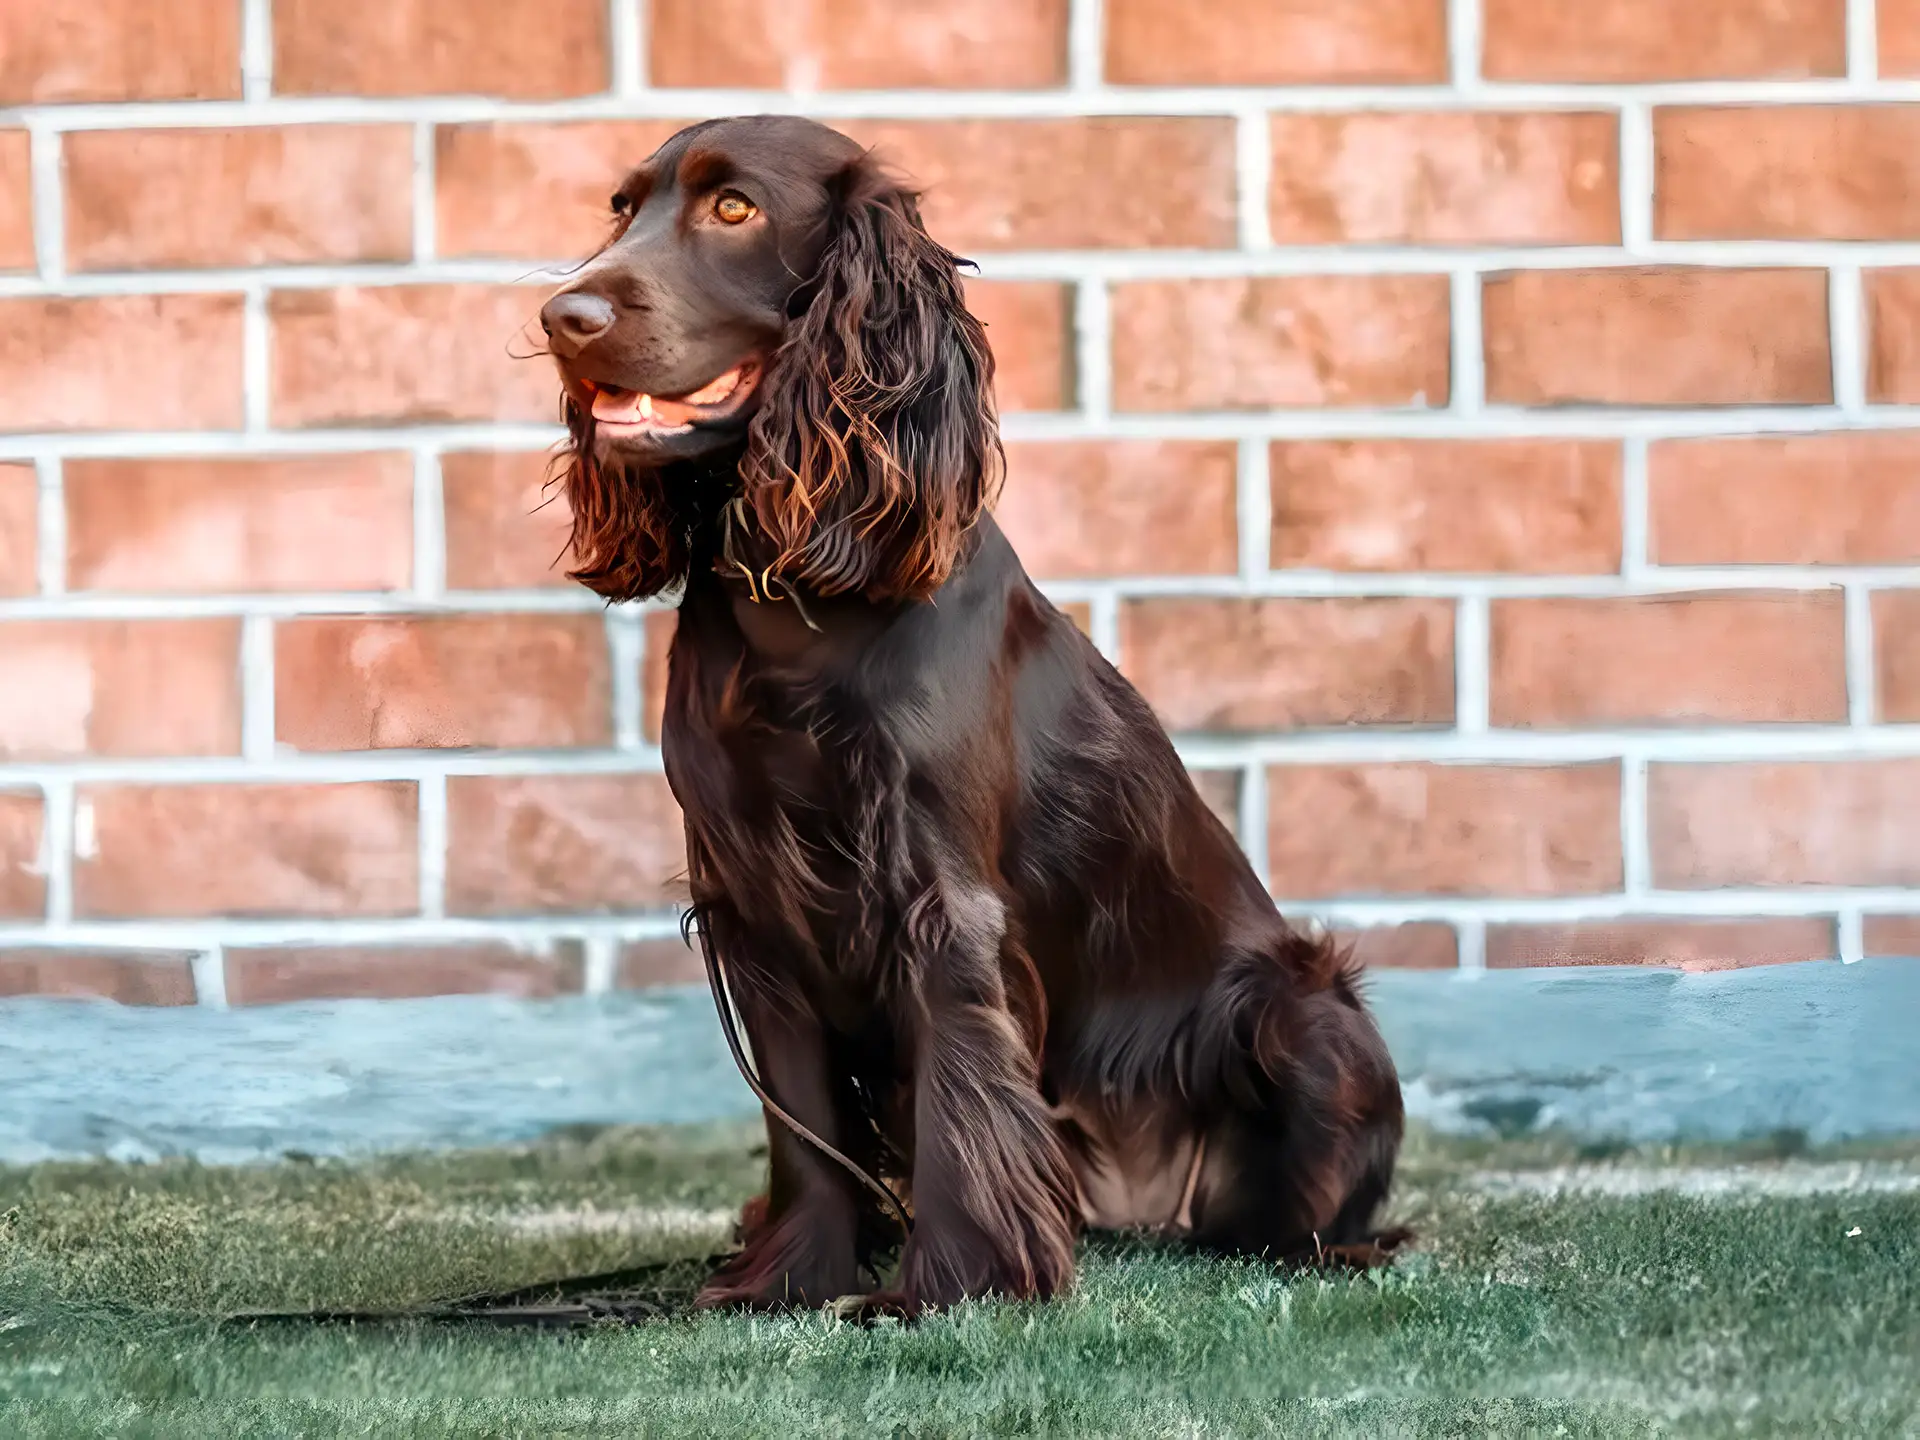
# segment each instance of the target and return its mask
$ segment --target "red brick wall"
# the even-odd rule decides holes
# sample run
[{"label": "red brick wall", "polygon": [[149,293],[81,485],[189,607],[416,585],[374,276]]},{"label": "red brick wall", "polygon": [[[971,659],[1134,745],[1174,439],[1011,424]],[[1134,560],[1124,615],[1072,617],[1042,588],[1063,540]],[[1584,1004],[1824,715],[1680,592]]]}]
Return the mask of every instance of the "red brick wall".
[{"label": "red brick wall", "polygon": [[1358,932],[1375,962],[1443,966],[1640,962],[1703,966],[1920,949],[1920,419],[1920,0],[398,0],[103,0],[0,8],[0,242],[0,992],[56,990],[168,1003],[481,988],[540,994],[693,973],[671,941],[678,822],[659,771],[655,714],[670,614],[599,607],[554,570],[565,516],[536,505],[556,386],[540,361],[511,359],[557,263],[591,245],[612,179],[688,117],[782,106],[836,120],[928,183],[930,223],[985,270],[969,290],[999,352],[1013,476],[1002,513],[1037,574],[1151,697],[1282,901]]}]

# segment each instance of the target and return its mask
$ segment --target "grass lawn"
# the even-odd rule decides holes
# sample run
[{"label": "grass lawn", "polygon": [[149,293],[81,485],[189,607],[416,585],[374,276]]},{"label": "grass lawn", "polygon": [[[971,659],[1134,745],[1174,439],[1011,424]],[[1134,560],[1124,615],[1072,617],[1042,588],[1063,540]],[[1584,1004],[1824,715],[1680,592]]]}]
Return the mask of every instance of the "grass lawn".
[{"label": "grass lawn", "polygon": [[1755,1435],[1920,1436],[1920,1145],[1783,1157],[1779,1149],[1585,1153],[1549,1141],[1471,1143],[1413,1136],[1395,1213],[1422,1228],[1420,1246],[1391,1272],[1357,1278],[1281,1277],[1256,1264],[1207,1263],[1111,1241],[1087,1247],[1078,1293],[1048,1306],[977,1304],[913,1327],[858,1328],[827,1318],[686,1317],[560,1334],[424,1322],[342,1325],[231,1322],[234,1312],[287,1308],[384,1309],[664,1261],[654,1283],[670,1309],[685,1301],[762,1165],[744,1129],[566,1135],[530,1148],[351,1164],[294,1159],[266,1168],[73,1164],[0,1171],[0,1433],[5,1436],[796,1435]]}]

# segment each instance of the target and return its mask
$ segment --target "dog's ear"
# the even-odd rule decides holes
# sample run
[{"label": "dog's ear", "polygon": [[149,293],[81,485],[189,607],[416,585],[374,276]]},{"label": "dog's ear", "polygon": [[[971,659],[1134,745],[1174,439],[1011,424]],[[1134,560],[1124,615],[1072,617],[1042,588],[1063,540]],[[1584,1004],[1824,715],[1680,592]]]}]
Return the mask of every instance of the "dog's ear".
[{"label": "dog's ear", "polygon": [[740,468],[741,492],[772,572],[819,595],[858,594],[874,600],[927,598],[948,578],[967,532],[997,492],[1003,460],[991,390],[993,364],[982,326],[965,308],[957,258],[926,235],[914,196],[863,156],[833,180],[831,229],[818,271],[795,296],[795,314],[771,369]]},{"label": "dog's ear", "polygon": [[673,495],[662,474],[630,474],[621,465],[603,463],[594,453],[591,416],[566,395],[561,406],[569,434],[558,453],[547,484],[561,483],[571,510],[572,526],[569,550],[576,566],[566,574],[611,602],[647,598],[674,587],[688,576],[689,538],[686,519],[675,512]]}]

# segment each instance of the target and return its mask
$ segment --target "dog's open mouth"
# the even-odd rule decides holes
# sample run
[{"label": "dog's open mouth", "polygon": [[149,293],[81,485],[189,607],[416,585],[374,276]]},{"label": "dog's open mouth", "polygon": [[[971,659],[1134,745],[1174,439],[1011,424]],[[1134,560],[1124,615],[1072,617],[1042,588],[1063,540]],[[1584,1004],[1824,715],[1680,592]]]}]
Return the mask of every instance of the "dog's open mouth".
[{"label": "dog's open mouth", "polygon": [[604,382],[580,381],[592,396],[592,413],[602,433],[665,436],[691,432],[696,424],[725,419],[738,409],[756,385],[760,375],[759,360],[749,358],[692,392],[674,397],[653,395]]}]

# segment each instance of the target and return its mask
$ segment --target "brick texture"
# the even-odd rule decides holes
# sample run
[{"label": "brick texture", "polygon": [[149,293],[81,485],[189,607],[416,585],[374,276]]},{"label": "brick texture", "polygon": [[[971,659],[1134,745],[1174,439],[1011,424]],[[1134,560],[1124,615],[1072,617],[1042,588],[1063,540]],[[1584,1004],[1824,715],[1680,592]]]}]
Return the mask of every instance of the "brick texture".
[{"label": "brick texture", "polygon": [[272,785],[84,786],[79,793],[76,828],[82,836],[74,866],[76,914],[100,918],[241,916],[398,916],[418,910],[418,833],[416,785],[384,781],[340,784]]},{"label": "brick texture", "polygon": [[1878,72],[1884,76],[1910,77],[1920,73],[1920,0],[1876,0]]},{"label": "brick texture", "polygon": [[1107,78],[1122,84],[1216,84],[1227,85],[1436,83],[1446,78],[1447,54],[1445,0],[1344,0],[1335,6],[1311,0],[1194,0],[1171,7],[1160,0],[1105,0]]},{"label": "brick texture", "polygon": [[412,460],[402,452],[339,455],[72,461],[65,468],[67,586],[72,590],[151,594],[388,591],[408,585],[412,570]]},{"label": "brick texture", "polygon": [[0,465],[0,598],[30,594],[37,586],[39,479],[31,465]]},{"label": "brick texture", "polygon": [[23,129],[0,129],[0,270],[31,270],[35,263],[30,162],[31,147],[28,132]]},{"label": "brick texture", "polygon": [[1618,765],[1609,763],[1571,766],[1485,766],[1405,764],[1276,766],[1269,771],[1271,884],[1277,895],[1298,899],[1383,895],[1538,896],[1616,891],[1622,882]]},{"label": "brick texture", "polygon": [[1489,278],[1483,294],[1488,398],[1520,405],[1613,404],[1646,406],[1828,403],[1832,398],[1825,275],[1819,270],[1621,269],[1580,271],[1529,271]]},{"label": "brick texture", "polygon": [[1485,962],[1494,969],[1546,966],[1651,965],[1690,971],[1714,971],[1754,965],[1829,959],[1836,955],[1836,938],[1830,917],[1795,917],[1777,919],[1719,920],[1636,919],[1555,925],[1498,925],[1488,929]]},{"label": "brick texture", "polygon": [[1599,573],[1618,571],[1621,558],[1622,499],[1619,448],[1611,443],[1590,441],[1381,441],[1280,442],[1270,447],[1271,557],[1274,567],[1380,572]]},{"label": "brick texture", "polygon": [[67,259],[71,269],[85,270],[400,260],[411,255],[412,134],[406,125],[301,125],[239,128],[78,132],[65,145]]},{"label": "brick texture", "polygon": [[1067,409],[1076,398],[1070,343],[1071,293],[1065,286],[1043,282],[969,281],[966,286],[967,307],[983,324],[996,361],[995,392],[1000,413]]},{"label": "brick texture", "polygon": [[637,941],[622,948],[616,973],[616,985],[622,989],[635,989],[669,985],[705,984],[707,979],[702,958],[697,950],[676,939]]},{"label": "brick texture", "polygon": [[1123,669],[1172,730],[1253,730],[1357,724],[1439,725],[1453,716],[1453,612],[1445,600],[1146,600],[1127,603],[1121,617]]},{"label": "brick texture", "polygon": [[1877,592],[1872,598],[1871,610],[1876,656],[1876,690],[1880,720],[1899,722],[1920,722],[1920,589]]},{"label": "brick texture", "polygon": [[1589,0],[1576,4],[1555,0],[1483,0],[1483,72],[1489,79],[1517,81],[1634,82],[1694,80],[1828,77],[1845,74],[1845,0],[1691,0],[1677,7],[1666,0]]},{"label": "brick texture", "polygon": [[237,429],[242,417],[242,325],[240,296],[219,294],[0,299],[0,430]]},{"label": "brick texture", "polygon": [[1453,927],[1444,923],[1416,922],[1407,924],[1374,926],[1359,930],[1335,931],[1336,939],[1344,946],[1349,946],[1354,959],[1365,967],[1422,970],[1441,970],[1457,968],[1458,962],[1458,939]]},{"label": "brick texture", "polygon": [[277,91],[290,94],[412,95],[470,93],[528,100],[589,94],[606,89],[611,74],[606,6],[598,0],[487,0],[483,19],[468,0],[274,0],[274,83]]},{"label": "brick texture", "polygon": [[453,777],[448,786],[450,846],[447,881],[450,912],[483,915],[563,911],[639,911],[684,898],[684,825],[663,777],[651,774],[599,776]]},{"label": "brick texture", "polygon": [[642,694],[644,734],[649,743],[658,744],[662,737],[662,728],[669,674],[669,656],[678,621],[673,611],[655,610],[645,614],[643,623]]},{"label": "brick texture", "polygon": [[283,623],[276,629],[275,706],[278,739],[284,744],[308,751],[449,747],[564,748],[603,744],[612,739],[605,627],[597,614],[471,616],[398,619],[352,617],[304,619]]},{"label": "brick texture", "polygon": [[1865,918],[1863,929],[1863,945],[1865,956],[1871,958],[1897,957],[1911,959],[1920,957],[1920,914],[1910,915],[1870,915]]},{"label": "brick texture", "polygon": [[1231,410],[1309,406],[1431,407],[1445,404],[1449,393],[1448,286],[1440,276],[1331,276],[1140,282],[1115,286],[1112,303],[1115,406],[1130,411]]},{"label": "brick texture", "polygon": [[1617,123],[1610,113],[1357,112],[1329,114],[1288,113],[1270,121],[1272,165],[1269,193],[1271,234],[1281,244],[1598,245],[1617,243],[1620,235]]},{"label": "brick texture", "polygon": [[87,756],[237,755],[240,737],[239,622],[230,619],[27,621],[0,623],[0,670],[8,679],[0,698],[0,757],[27,759]]},{"label": "brick texture", "polygon": [[12,4],[0,7],[0,104],[235,98],[240,94],[240,8],[226,0],[97,0],[84,6]]},{"label": "brick texture", "polygon": [[1674,888],[1707,888],[1731,885],[1911,885],[1920,880],[1920,759],[1873,761],[1694,764],[1657,764],[1649,767],[1649,821],[1655,884]]},{"label": "brick texture", "polygon": [[1057,85],[1066,78],[1067,0],[859,0],[797,5],[788,0],[654,0],[649,12],[648,51],[654,85],[812,90],[894,88],[1016,89]]},{"label": "brick texture", "polygon": [[1859,433],[1666,441],[1649,447],[1650,555],[1656,563],[1678,565],[1750,564],[1889,565],[1920,563],[1920,488],[1912,479],[1920,470],[1920,432]]},{"label": "brick texture", "polygon": [[1491,624],[1491,718],[1496,725],[1540,728],[1620,725],[1843,721],[1847,713],[1842,597],[1835,591],[1667,596],[1625,600],[1523,599],[1494,601]]},{"label": "brick texture", "polygon": [[45,872],[46,866],[43,851],[44,813],[42,798],[37,792],[0,789],[0,919],[36,918],[44,913],[46,902]]},{"label": "brick texture", "polygon": [[228,949],[224,974],[228,1001],[239,1006],[337,998],[406,998],[458,994],[489,994],[542,999],[580,990],[582,969],[577,949],[558,956],[527,954],[499,944],[478,943],[461,945],[363,946],[283,946]]},{"label": "brick texture", "polygon": [[996,517],[1032,575],[1040,579],[1136,574],[1228,574],[1237,568],[1235,449],[1226,443],[1067,442],[1009,446],[1007,486]]},{"label": "brick texture", "polygon": [[546,452],[460,452],[441,457],[447,585],[456,590],[526,589],[567,585],[571,515],[561,484],[549,485],[550,457]]},{"label": "brick texture", "polygon": [[1867,397],[1873,402],[1907,404],[1920,402],[1920,268],[1868,271],[1864,278],[1868,347]]},{"label": "brick texture", "polygon": [[179,953],[39,948],[0,948],[0,997],[27,996],[111,1000],[130,1005],[177,1006],[193,1004],[196,998],[191,956]]}]

